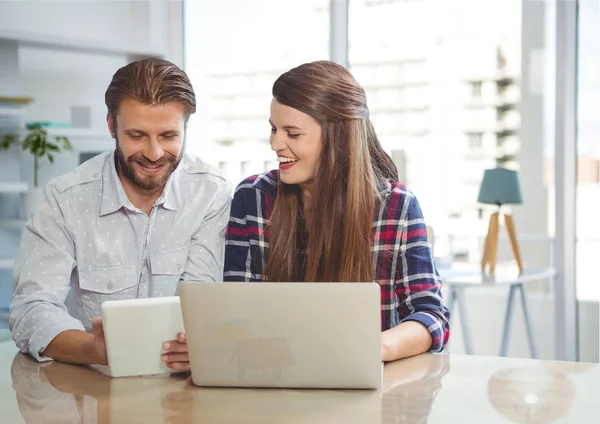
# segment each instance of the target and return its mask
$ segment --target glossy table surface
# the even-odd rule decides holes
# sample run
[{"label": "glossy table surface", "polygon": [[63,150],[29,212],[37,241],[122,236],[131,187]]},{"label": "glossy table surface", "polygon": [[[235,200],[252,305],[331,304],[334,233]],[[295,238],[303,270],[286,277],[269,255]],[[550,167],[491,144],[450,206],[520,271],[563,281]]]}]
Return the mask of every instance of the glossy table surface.
[{"label": "glossy table surface", "polygon": [[51,362],[40,364],[19,353],[12,342],[1,342],[0,347],[0,423],[217,423],[240,422],[281,423],[572,423],[596,422],[600,411],[600,364],[546,362],[526,359],[426,354],[388,364],[384,367],[384,384],[381,391],[364,391],[233,389],[206,389],[193,386],[186,375],[158,377],[112,379],[94,369]]}]

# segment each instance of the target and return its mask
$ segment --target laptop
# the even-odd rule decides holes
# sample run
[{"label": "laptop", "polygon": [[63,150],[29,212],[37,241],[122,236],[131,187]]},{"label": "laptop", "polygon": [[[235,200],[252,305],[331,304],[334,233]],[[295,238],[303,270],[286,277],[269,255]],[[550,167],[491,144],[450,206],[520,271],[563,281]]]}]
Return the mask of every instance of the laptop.
[{"label": "laptop", "polygon": [[101,305],[101,310],[106,344],[109,374],[113,377],[124,377],[166,374],[174,372],[162,362],[161,357],[163,353],[162,345],[165,341],[174,340],[179,332],[183,331],[183,321],[181,311],[180,300],[178,296],[106,301]]},{"label": "laptop", "polygon": [[374,283],[181,283],[179,292],[190,357],[193,383],[198,386],[214,387],[322,388],[331,389],[379,389],[382,383],[380,286]]}]

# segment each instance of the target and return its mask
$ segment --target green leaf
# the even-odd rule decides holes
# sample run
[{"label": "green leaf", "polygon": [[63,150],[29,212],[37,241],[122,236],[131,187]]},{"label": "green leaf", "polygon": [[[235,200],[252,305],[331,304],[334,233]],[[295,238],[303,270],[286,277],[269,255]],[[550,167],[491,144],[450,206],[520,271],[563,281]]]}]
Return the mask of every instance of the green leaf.
[{"label": "green leaf", "polygon": [[40,152],[42,148],[42,140],[38,138],[34,138],[36,139],[32,139],[32,142],[31,151],[34,155],[35,156],[41,156]]},{"label": "green leaf", "polygon": [[[27,127],[28,132],[21,144],[22,151],[27,151],[36,158],[42,158],[47,157],[50,162],[54,163],[54,157],[53,153],[58,153],[62,150],[69,150],[73,148],[67,137],[63,136],[54,136],[51,141],[48,137],[48,133],[46,129],[39,124],[34,124]],[[0,148],[8,148],[3,146],[7,143],[6,139],[0,144]],[[14,141],[9,142],[13,144],[16,140],[16,137],[14,137]]]},{"label": "green leaf", "polygon": [[6,134],[2,137],[2,141],[0,145],[0,150],[6,150],[10,148],[13,144],[17,144],[18,142],[17,136],[14,134]]},{"label": "green leaf", "polygon": [[64,149],[67,150],[71,150],[72,148],[72,146],[70,142],[67,137],[63,136],[57,136],[56,139],[57,143],[62,143]]}]

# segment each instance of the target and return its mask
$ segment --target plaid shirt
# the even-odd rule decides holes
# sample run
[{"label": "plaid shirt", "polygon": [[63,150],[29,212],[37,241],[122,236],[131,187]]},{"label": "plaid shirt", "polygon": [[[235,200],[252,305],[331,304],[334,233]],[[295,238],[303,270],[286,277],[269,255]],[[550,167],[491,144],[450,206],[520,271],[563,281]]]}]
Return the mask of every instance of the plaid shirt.
[{"label": "plaid shirt", "polygon": [[[423,217],[418,201],[402,184],[383,182],[381,190],[383,201],[373,224],[373,247],[376,282],[381,286],[381,316],[382,330],[387,330],[405,321],[418,321],[428,329],[432,337],[431,352],[442,351],[449,339],[449,312],[443,302],[441,292],[441,280],[435,267]],[[258,282],[264,280],[263,270],[267,259],[269,243],[264,234],[272,209],[277,191],[278,170],[264,174],[252,176],[239,183],[233,198],[229,225],[227,230],[224,275],[224,281],[239,281]]]}]

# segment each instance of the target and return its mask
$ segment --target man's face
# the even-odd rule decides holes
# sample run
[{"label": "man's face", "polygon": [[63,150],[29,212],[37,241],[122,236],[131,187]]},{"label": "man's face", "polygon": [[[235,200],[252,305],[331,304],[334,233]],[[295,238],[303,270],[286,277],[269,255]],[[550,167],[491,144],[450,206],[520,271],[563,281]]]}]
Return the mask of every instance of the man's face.
[{"label": "man's face", "polygon": [[121,177],[127,179],[136,187],[144,191],[151,192],[162,190],[172,172],[176,169],[182,157],[186,115],[184,107],[181,103],[173,102],[162,105],[148,105],[128,99],[121,102],[115,122],[109,115],[107,119],[110,133],[116,140],[116,150],[117,168]]}]

